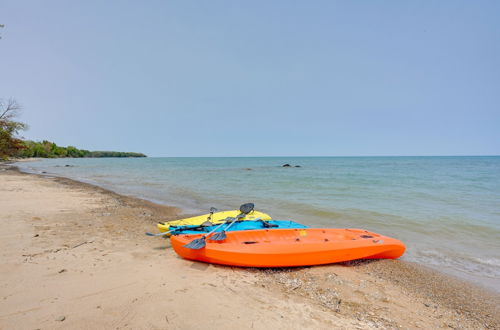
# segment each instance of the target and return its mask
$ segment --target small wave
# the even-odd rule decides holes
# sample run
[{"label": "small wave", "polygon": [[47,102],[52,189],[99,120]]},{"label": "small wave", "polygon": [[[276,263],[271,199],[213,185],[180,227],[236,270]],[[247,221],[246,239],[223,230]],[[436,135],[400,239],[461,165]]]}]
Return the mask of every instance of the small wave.
[{"label": "small wave", "polygon": [[447,253],[441,252],[437,250],[420,250],[411,258],[418,262],[439,267],[447,267],[453,269],[458,273],[463,272],[479,277],[493,278],[497,279],[500,278],[500,260],[496,258],[480,258],[469,255],[455,253],[451,252]]},{"label": "small wave", "polygon": [[470,258],[478,263],[490,266],[500,267],[500,259],[496,258],[482,258],[474,257],[470,256]]}]

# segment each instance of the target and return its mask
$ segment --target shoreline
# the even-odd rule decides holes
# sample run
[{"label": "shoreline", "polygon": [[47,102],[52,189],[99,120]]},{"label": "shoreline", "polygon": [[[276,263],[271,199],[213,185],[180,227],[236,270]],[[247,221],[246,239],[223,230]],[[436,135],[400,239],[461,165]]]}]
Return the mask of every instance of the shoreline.
[{"label": "shoreline", "polygon": [[[317,327],[333,324],[346,328],[404,327],[435,327],[498,328],[500,324],[500,294],[416,263],[385,260],[370,262],[365,261],[315,267],[287,269],[243,269],[204,264],[182,260],[172,251],[168,240],[145,238],[144,231],[151,229],[157,221],[171,220],[180,217],[179,208],[161,205],[134,197],[125,196],[97,186],[67,178],[22,172],[13,165],[0,164],[0,180],[13,180],[10,184],[13,193],[25,197],[22,201],[24,208],[19,207],[17,199],[7,201],[7,215],[0,211],[1,218],[12,218],[23,224],[22,229],[12,223],[4,224],[24,241],[23,261],[9,246],[2,255],[11,270],[1,282],[3,300],[0,304],[0,328],[4,323],[9,328],[20,326],[22,318],[25,326],[41,322],[42,328],[67,327],[72,317],[65,321],[56,321],[47,317],[50,305],[58,302],[46,303],[51,292],[39,292],[40,302],[30,318],[31,311],[5,313],[5,309],[12,309],[10,300],[16,298],[18,305],[25,305],[30,295],[24,287],[10,293],[6,292],[16,277],[12,274],[19,272],[28,279],[41,275],[23,273],[23,266],[45,268],[39,257],[54,254],[55,261],[76,249],[83,251],[82,258],[95,261],[80,266],[82,273],[91,272],[97,259],[118,254],[126,260],[125,264],[133,269],[142,263],[152,264],[145,270],[137,271],[135,279],[143,285],[131,290],[136,295],[148,291],[167,308],[173,309],[179,314],[189,315],[193,302],[180,306],[164,300],[169,294],[154,296],[154,291],[165,286],[166,279],[172,280],[170,286],[195,279],[202,281],[176,290],[186,300],[197,298],[196,293],[201,294],[202,306],[209,305],[215,291],[225,298],[218,302],[231,308],[243,308],[234,312],[238,317],[219,324],[216,317],[208,318],[223,328],[238,326],[248,327],[250,321],[243,316],[246,307],[256,311],[265,303],[262,297],[272,300],[274,309],[265,312],[267,323],[259,323],[257,318],[251,322],[257,328],[264,328],[273,323],[278,329],[287,326],[291,320],[287,313],[307,308],[307,315],[294,315],[297,326],[312,319]],[[48,188],[53,194],[63,191],[62,196],[76,194],[68,204],[73,206],[69,212],[65,206],[60,214],[52,219],[35,214],[48,212],[44,203],[30,210],[29,206],[36,203],[37,194],[27,196],[25,190],[34,187]],[[89,322],[99,320],[100,326],[110,326],[111,319],[94,315],[100,305],[71,323],[71,327],[84,328]],[[178,323],[163,316],[153,324],[175,328],[198,328],[202,325],[195,320]],[[90,285],[87,278],[71,277],[70,269],[59,266],[63,271],[49,276],[64,277],[72,284],[77,283],[83,292]],[[107,274],[93,275],[104,281],[101,292],[94,295],[106,300],[106,293],[116,287]],[[133,313],[134,317],[118,326],[124,327],[146,328],[144,317]],[[122,277],[121,261],[111,257],[109,272]],[[39,247],[43,231],[51,232],[51,240],[45,240]],[[154,286],[144,283],[150,276],[159,280]],[[144,298],[144,305],[131,308],[135,311],[152,305]],[[85,224],[78,233],[65,227],[78,226]],[[13,243],[9,232],[3,231],[1,236]],[[96,244],[101,246],[96,251],[88,248]],[[122,304],[129,306],[131,302],[123,298]],[[81,244],[82,235],[91,237]],[[82,220],[67,224],[69,218]],[[165,264],[176,267],[164,269]],[[215,309],[215,314],[220,315],[220,309]],[[32,229],[33,235],[24,235]],[[46,276],[39,278],[43,284]],[[63,231],[67,237],[60,237]]]},{"label": "shoreline", "polygon": [[[118,186],[108,185],[99,183],[94,180],[76,177],[75,179],[61,173],[43,172],[39,169],[29,169],[22,166],[17,166],[17,162],[25,163],[24,162],[40,161],[44,158],[29,158],[13,160],[11,165],[16,167],[20,172],[50,177],[61,178],[83,183],[121,195],[148,201],[156,205],[160,205],[169,206],[171,201],[164,200],[162,201],[148,196],[137,191],[127,191],[127,189],[122,189]],[[500,295],[500,287],[493,277],[475,277],[473,275],[456,268],[450,267],[443,269],[438,265],[428,265],[424,263],[420,263],[413,258],[408,253],[407,257],[403,256],[404,261],[410,262],[408,259],[412,260],[418,265],[432,269],[463,281],[481,287],[487,291],[491,291]],[[199,215],[203,210],[192,208],[181,203],[175,203],[179,212],[182,212],[184,217]],[[372,229],[374,231],[384,233],[385,231],[381,229],[380,230]],[[478,269],[475,274],[481,273]],[[408,245],[412,242],[408,239]],[[365,228],[362,225],[357,227]],[[393,237],[398,237],[395,233]],[[419,250],[414,248],[413,251]],[[325,224],[320,224],[321,227]]]}]

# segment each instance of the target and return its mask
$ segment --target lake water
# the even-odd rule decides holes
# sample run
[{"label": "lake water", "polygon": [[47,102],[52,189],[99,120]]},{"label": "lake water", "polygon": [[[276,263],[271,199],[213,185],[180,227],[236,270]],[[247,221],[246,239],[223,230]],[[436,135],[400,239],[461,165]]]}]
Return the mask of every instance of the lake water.
[{"label": "lake water", "polygon": [[[18,164],[23,170],[36,173],[45,172],[95,184],[115,191],[182,208],[185,213],[206,213],[212,205],[221,210],[238,208],[241,203],[254,202],[257,209],[268,213],[275,219],[289,219],[313,226],[362,228],[400,239],[408,246],[403,259],[422,263],[500,291],[500,157],[253,157],[249,158],[142,158],[54,159]],[[280,167],[286,163],[302,167]]]}]

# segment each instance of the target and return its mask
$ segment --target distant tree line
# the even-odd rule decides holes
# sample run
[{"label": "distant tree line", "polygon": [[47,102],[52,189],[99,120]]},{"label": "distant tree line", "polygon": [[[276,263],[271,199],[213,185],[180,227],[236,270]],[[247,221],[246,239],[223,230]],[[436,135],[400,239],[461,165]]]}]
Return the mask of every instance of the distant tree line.
[{"label": "distant tree line", "polygon": [[59,158],[70,157],[77,158],[88,157],[92,158],[107,157],[146,157],[143,153],[107,151],[91,151],[83,149],[79,149],[73,146],[63,147],[59,146],[55,143],[48,141],[37,142],[28,140],[23,142],[23,148],[19,150],[16,156],[22,158],[29,158],[33,157],[38,158]]},{"label": "distant tree line", "polygon": [[73,157],[77,158],[86,157],[146,157],[146,154],[131,152],[101,151],[91,151],[83,149],[78,149],[72,146],[64,147],[56,145],[56,143],[48,141],[37,142],[28,140],[21,139],[18,135],[20,131],[26,130],[29,127],[25,124],[14,120],[18,115],[21,108],[15,100],[11,99],[6,101],[0,99],[0,160],[14,157],[23,158],[29,158],[33,157],[42,158],[52,158]]},{"label": "distant tree line", "polygon": [[98,158],[103,157],[119,157],[117,158],[124,157],[146,157],[148,156],[142,153],[130,152],[105,151],[90,151],[88,155],[84,157]]}]

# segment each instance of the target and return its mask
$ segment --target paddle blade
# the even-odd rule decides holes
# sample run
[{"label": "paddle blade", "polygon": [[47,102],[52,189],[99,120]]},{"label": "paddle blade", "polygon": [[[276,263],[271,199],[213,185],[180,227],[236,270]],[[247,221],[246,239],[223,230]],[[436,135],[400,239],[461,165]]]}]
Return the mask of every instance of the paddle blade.
[{"label": "paddle blade", "polygon": [[184,246],[185,248],[194,249],[201,249],[205,247],[206,245],[205,239],[203,236],[202,238],[196,239],[185,245]]},{"label": "paddle blade", "polygon": [[254,204],[252,203],[245,203],[247,204],[242,204],[240,207],[240,212],[243,214],[247,214],[254,210]]},{"label": "paddle blade", "polygon": [[216,241],[220,241],[225,240],[227,236],[226,235],[225,231],[220,231],[222,232],[219,232],[210,237],[209,240]]}]

